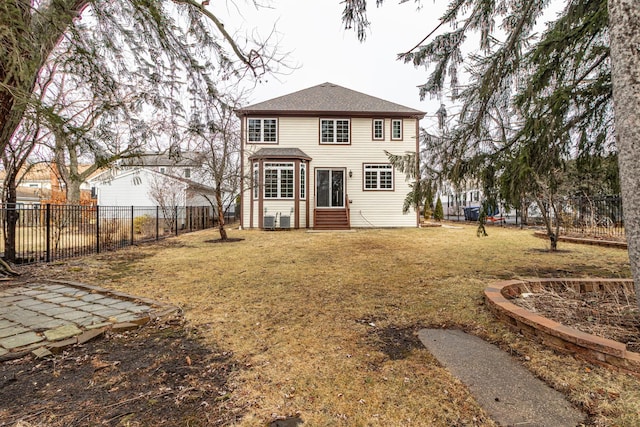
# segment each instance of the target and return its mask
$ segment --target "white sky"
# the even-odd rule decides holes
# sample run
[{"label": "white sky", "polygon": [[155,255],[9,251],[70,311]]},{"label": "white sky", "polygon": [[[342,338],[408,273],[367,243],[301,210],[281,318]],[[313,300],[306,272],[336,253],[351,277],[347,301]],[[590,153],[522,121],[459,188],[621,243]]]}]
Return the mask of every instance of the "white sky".
[{"label": "white sky", "polygon": [[406,64],[396,59],[398,53],[409,50],[436,26],[446,2],[423,1],[421,10],[412,0],[401,5],[395,0],[387,0],[382,7],[377,8],[374,0],[368,1],[368,15],[371,26],[365,42],[360,43],[354,30],[344,30],[341,18],[343,5],[337,0],[272,0],[269,9],[243,9],[240,13],[228,2],[229,10],[218,10],[212,1],[213,11],[220,16],[228,30],[242,26],[238,34],[250,33],[256,26],[262,37],[267,37],[274,23],[278,32],[280,52],[290,52],[288,63],[300,66],[285,75],[269,76],[252,91],[249,103],[256,103],[323,83],[329,82],[426,112],[427,116],[421,123],[424,128],[436,127],[435,113],[441,104],[439,99],[420,100],[417,86],[425,82],[428,75],[424,68],[417,69],[411,64]]}]

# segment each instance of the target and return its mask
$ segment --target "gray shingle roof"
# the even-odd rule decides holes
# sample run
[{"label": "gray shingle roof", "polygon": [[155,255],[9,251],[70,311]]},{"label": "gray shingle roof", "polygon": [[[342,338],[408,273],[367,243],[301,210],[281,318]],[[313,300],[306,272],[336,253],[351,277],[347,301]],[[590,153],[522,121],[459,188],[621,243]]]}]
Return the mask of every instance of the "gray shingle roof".
[{"label": "gray shingle roof", "polygon": [[292,93],[255,104],[237,110],[238,115],[257,114],[292,114],[308,115],[329,114],[354,113],[359,114],[397,116],[415,116],[422,118],[425,114],[424,112],[352,90],[328,82]]},{"label": "gray shingle roof", "polygon": [[138,156],[125,159],[121,162],[123,166],[146,166],[191,167],[201,166],[200,153],[194,152],[182,152],[178,155],[171,155],[165,152],[161,153],[149,152],[145,152]]},{"label": "gray shingle roof", "polygon": [[249,157],[249,159],[270,158],[290,158],[312,160],[309,156],[301,150],[297,148],[261,148],[256,152]]}]

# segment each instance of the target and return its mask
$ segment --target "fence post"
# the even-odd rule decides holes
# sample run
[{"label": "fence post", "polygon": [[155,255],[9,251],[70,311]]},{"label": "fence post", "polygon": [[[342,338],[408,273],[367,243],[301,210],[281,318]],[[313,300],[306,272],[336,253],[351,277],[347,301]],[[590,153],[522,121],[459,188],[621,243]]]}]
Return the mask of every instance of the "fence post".
[{"label": "fence post", "polygon": [[99,210],[99,205],[96,205],[96,253],[100,253],[100,222],[99,217],[100,219]]},{"label": "fence post", "polygon": [[46,248],[46,262],[50,262],[51,260],[50,234],[51,214],[51,204],[46,204],[45,217],[45,224],[46,244],[45,242]]},{"label": "fence post", "polygon": [[131,231],[131,246],[135,245],[134,244],[134,207],[132,204],[131,209]]},{"label": "fence post", "polygon": [[159,206],[156,206],[156,240],[159,240]]}]

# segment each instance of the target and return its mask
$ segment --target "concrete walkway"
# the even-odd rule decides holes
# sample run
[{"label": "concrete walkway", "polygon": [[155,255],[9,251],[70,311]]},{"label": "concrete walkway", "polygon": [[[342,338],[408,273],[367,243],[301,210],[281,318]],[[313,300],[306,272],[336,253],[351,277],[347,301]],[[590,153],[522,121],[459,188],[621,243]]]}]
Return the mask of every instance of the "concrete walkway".
[{"label": "concrete walkway", "polygon": [[82,343],[102,334],[108,329],[124,330],[136,328],[153,318],[162,316],[178,309],[176,307],[166,306],[154,301],[77,283],[57,281],[39,281],[30,283],[22,282],[9,282],[0,288],[0,361],[23,356],[33,351],[38,356],[42,357],[77,343]]},{"label": "concrete walkway", "polygon": [[424,329],[419,332],[420,340],[441,364],[466,385],[478,402],[495,422],[502,426],[551,427],[568,427],[580,425],[584,421],[585,415],[570,404],[562,394],[551,388],[534,376],[520,364],[497,347],[477,337],[458,330]]}]

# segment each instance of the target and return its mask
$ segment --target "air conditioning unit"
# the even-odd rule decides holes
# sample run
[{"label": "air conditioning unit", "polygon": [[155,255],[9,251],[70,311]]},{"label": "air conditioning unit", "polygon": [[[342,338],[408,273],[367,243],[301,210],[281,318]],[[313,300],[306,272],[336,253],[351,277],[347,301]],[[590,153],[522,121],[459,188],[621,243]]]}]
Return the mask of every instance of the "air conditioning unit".
[{"label": "air conditioning unit", "polygon": [[263,218],[263,228],[265,229],[274,230],[275,228],[275,216],[269,215],[265,215]]}]

